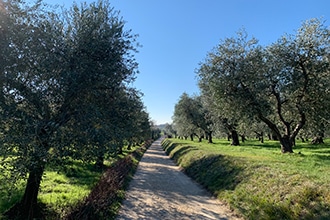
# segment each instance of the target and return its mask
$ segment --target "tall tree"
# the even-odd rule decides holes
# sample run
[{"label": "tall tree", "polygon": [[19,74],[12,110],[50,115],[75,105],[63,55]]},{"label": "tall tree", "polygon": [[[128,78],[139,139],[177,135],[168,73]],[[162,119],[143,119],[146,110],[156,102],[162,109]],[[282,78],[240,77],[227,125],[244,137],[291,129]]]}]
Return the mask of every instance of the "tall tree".
[{"label": "tall tree", "polygon": [[[72,150],[71,146],[88,143],[81,132],[80,139],[74,139],[75,135],[71,138],[67,135],[67,141],[63,142],[62,135],[66,130],[73,133],[84,130],[81,127],[87,125],[86,121],[91,122],[95,119],[94,127],[104,126],[100,116],[108,112],[99,102],[99,98],[105,96],[114,100],[117,91],[134,79],[137,65],[132,54],[135,50],[135,37],[129,32],[123,31],[124,23],[106,0],[95,3],[78,5],[74,4],[68,12],[59,13],[44,8],[40,1],[30,7],[18,0],[1,1],[0,19],[0,44],[2,48],[0,52],[0,109],[2,142],[1,155],[14,155],[11,160],[7,160],[10,164],[12,174],[20,178],[28,177],[25,192],[21,201],[16,207],[19,215],[25,219],[32,219],[37,213],[37,198],[40,185],[46,164],[54,160],[56,156],[53,152],[65,152],[68,156]],[[71,139],[75,141],[68,145]]]}]

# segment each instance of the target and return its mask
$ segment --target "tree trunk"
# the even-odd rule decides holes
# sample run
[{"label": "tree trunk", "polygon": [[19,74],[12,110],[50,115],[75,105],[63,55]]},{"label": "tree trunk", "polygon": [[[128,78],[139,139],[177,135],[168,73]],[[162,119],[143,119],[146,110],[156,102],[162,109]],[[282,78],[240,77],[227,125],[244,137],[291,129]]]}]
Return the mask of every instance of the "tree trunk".
[{"label": "tree trunk", "polygon": [[208,143],[213,143],[212,136],[212,131],[211,131],[207,133],[208,138],[206,139],[208,139]]},{"label": "tree trunk", "polygon": [[227,139],[229,142],[231,138],[231,134],[229,133],[227,133]]},{"label": "tree trunk", "polygon": [[117,143],[118,153],[118,154],[122,155],[123,153],[124,143],[121,141]]},{"label": "tree trunk", "polygon": [[320,136],[316,136],[318,137],[314,137],[311,143],[314,144],[324,144],[323,138]]},{"label": "tree trunk", "polygon": [[253,132],[256,134],[256,138],[262,143],[264,143],[264,138],[263,135],[264,137],[264,132],[262,131],[259,133],[255,131]]},{"label": "tree trunk", "polygon": [[277,134],[275,133],[277,132],[272,131],[271,136],[271,140],[279,140],[279,138]]},{"label": "tree trunk", "polygon": [[193,141],[193,134],[190,135],[190,140]]},{"label": "tree trunk", "polygon": [[232,141],[231,145],[236,146],[240,145],[239,141],[239,137],[237,131],[235,130],[231,130],[231,133]]},{"label": "tree trunk", "polygon": [[242,142],[244,143],[246,139],[245,135],[243,134],[242,133],[241,138]]},{"label": "tree trunk", "polygon": [[293,141],[291,140],[290,139],[287,135],[282,136],[284,137],[280,137],[281,149],[282,153],[293,153]]},{"label": "tree trunk", "polygon": [[39,165],[39,167],[33,169],[29,172],[29,176],[27,182],[27,183],[23,197],[20,203],[21,209],[19,214],[20,218],[29,220],[38,217],[38,215],[40,215],[37,203],[37,199],[40,186],[44,170],[44,165]]}]

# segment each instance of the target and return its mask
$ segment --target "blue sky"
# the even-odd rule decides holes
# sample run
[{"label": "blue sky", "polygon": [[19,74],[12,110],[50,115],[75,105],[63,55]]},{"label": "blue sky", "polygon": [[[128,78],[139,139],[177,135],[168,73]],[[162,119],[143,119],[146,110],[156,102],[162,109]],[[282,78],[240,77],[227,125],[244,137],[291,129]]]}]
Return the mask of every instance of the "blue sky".
[{"label": "blue sky", "polygon": [[[209,52],[219,43],[221,39],[234,36],[240,29],[244,28],[250,36],[257,38],[261,44],[266,45],[274,42],[284,34],[294,33],[305,20],[313,18],[323,18],[328,26],[330,17],[330,0],[324,0],[109,0],[113,7],[118,10],[125,21],[127,29],[132,29],[132,33],[140,35],[137,40],[142,46],[136,56],[140,72],[134,86],[144,93],[143,101],[151,117],[157,124],[170,123],[174,108],[181,94],[185,92],[191,95],[199,93],[196,76],[196,70]],[[72,2],[61,0],[46,0],[50,3],[70,6]]]}]

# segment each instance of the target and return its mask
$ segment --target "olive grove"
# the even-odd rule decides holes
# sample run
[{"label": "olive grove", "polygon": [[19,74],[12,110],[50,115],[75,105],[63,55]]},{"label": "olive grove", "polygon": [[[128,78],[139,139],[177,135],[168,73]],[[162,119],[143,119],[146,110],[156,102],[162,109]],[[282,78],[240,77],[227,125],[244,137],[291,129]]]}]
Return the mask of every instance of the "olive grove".
[{"label": "olive grove", "polygon": [[218,103],[223,107],[218,109],[218,114],[231,114],[235,118],[249,117],[261,121],[268,126],[280,141],[282,153],[293,152],[294,140],[307,123],[320,126],[329,122],[330,84],[330,31],[318,18],[304,22],[295,35],[285,35],[276,42],[266,47],[259,45],[257,40],[253,38],[249,39],[244,31],[239,32],[237,36],[223,40],[213,51],[208,54],[207,58],[201,65],[198,71],[199,83],[202,93],[212,95],[213,102]]},{"label": "olive grove", "polygon": [[75,4],[68,10],[53,9],[40,1],[30,5],[17,0],[0,0],[0,113],[1,123],[0,127],[1,143],[0,154],[1,160],[0,168],[9,173],[8,180],[27,179],[25,192],[21,201],[16,208],[23,219],[32,219],[37,209],[37,198],[45,167],[51,163],[61,165],[61,161],[68,157],[92,161],[102,165],[105,156],[120,151],[125,141],[140,140],[150,133],[150,125],[148,116],[140,99],[141,94],[130,86],[137,72],[137,64],[134,58],[137,46],[136,37],[129,31],[124,31],[124,23],[107,1],[79,5]]},{"label": "olive grove", "polygon": [[228,139],[232,138],[232,145],[239,145],[239,135],[244,142],[246,133],[258,137],[262,143],[266,132],[271,140],[279,140],[282,153],[293,152],[294,140],[299,137],[303,140],[308,137],[317,137],[318,141],[322,142],[330,122],[330,31],[321,19],[312,19],[304,22],[295,34],[286,34],[270,45],[266,46],[260,45],[257,39],[248,37],[247,33],[243,30],[238,32],[236,36],[222,40],[207,56],[196,71],[200,91],[199,104],[193,103],[196,98],[191,98],[185,93],[181,96],[175,107],[173,118],[173,126],[180,135],[191,135],[201,130],[194,119],[202,111],[207,113],[207,118],[199,117],[204,123],[211,126],[213,132],[227,133]]}]

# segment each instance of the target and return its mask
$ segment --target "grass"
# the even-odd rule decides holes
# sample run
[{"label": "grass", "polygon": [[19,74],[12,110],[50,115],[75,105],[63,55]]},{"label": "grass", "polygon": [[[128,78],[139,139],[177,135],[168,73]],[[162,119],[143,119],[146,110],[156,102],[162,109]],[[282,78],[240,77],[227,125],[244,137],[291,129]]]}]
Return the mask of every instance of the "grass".
[{"label": "grass", "polygon": [[[96,170],[93,166],[93,164],[88,163],[84,163],[80,161],[70,161],[65,164],[64,172],[54,171],[51,167],[47,167],[41,185],[38,197],[38,201],[46,207],[49,217],[56,219],[64,216],[72,206],[76,205],[82,199],[87,196],[91,189],[99,179],[102,173],[102,170]],[[0,213],[4,213],[6,211],[20,200],[23,195],[26,182],[22,180],[13,188],[7,180],[2,182],[2,187],[0,187]],[[1,220],[1,214],[0,215]]]},{"label": "grass", "polygon": [[129,182],[133,175],[136,169],[138,162],[142,157],[146,149],[150,146],[151,143],[150,140],[130,154],[112,164],[104,173],[89,195],[73,209],[66,219],[70,220],[81,219],[105,219],[109,220],[115,218],[120,207],[121,202],[124,197],[124,192],[127,187]]},{"label": "grass", "polygon": [[175,139],[168,139],[163,142],[164,149],[184,168],[186,173],[200,183],[220,199],[225,201],[235,210],[247,219],[330,219],[330,142],[329,138],[324,145],[314,145],[298,142],[293,154],[281,154],[278,142],[268,141],[262,144],[254,140],[247,141],[240,146],[232,146],[225,140],[215,140],[213,144],[201,143]]},{"label": "grass", "polygon": [[[43,205],[46,212],[46,219],[62,219],[73,211],[74,211],[76,206],[81,206],[84,200],[89,197],[95,186],[100,185],[102,178],[107,172],[102,172],[105,170],[96,170],[94,165],[91,163],[87,163],[77,160],[66,161],[60,172],[55,170],[51,167],[47,167],[42,181],[38,198],[39,203]],[[23,181],[19,181],[13,188],[10,181],[2,181],[6,176],[0,174],[0,219],[4,218],[1,214],[5,212],[22,198],[26,182],[22,180]],[[117,158],[113,158],[105,162],[106,167],[112,167],[118,161],[123,160],[125,164],[125,158],[131,154],[138,154],[141,158],[142,154],[138,152],[140,148],[134,148],[131,150],[124,150],[123,155],[119,155]],[[114,201],[114,208],[109,203],[107,208],[115,210],[111,212],[114,212],[119,208],[115,208],[119,206],[117,201]],[[123,194],[122,189],[116,188],[119,194]],[[105,188],[112,188],[107,185],[108,183],[105,183]],[[132,161],[135,163],[131,166],[136,166],[137,161]],[[110,172],[110,179],[114,178]],[[129,167],[126,169],[131,169],[135,167]],[[118,186],[113,186],[114,188]],[[104,193],[99,193],[100,195]],[[118,198],[119,200],[123,198]]]},{"label": "grass", "polygon": [[67,213],[70,208],[75,205],[85,197],[88,195],[92,188],[97,182],[102,174],[102,170],[96,170],[92,164],[88,163],[84,163],[80,161],[71,161],[66,167],[65,172],[60,172],[49,170],[47,170],[45,175],[41,184],[41,189],[38,198],[41,203],[45,204],[56,213],[60,213],[61,217]]}]

